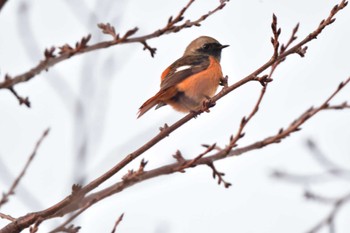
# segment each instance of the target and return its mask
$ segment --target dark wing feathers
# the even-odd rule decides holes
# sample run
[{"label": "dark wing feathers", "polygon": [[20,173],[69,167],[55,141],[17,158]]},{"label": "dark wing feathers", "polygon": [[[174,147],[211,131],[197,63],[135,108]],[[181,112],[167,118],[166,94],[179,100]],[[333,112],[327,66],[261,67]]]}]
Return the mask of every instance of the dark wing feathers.
[{"label": "dark wing feathers", "polygon": [[[185,56],[181,58],[176,61],[169,67],[169,71],[166,75],[162,80],[161,85],[161,89],[159,90],[164,90],[174,86],[192,75],[202,71],[206,69],[210,64],[209,56],[205,55],[191,55],[189,56]],[[185,67],[183,66],[190,66],[187,68],[176,72],[177,68],[181,67]]]}]

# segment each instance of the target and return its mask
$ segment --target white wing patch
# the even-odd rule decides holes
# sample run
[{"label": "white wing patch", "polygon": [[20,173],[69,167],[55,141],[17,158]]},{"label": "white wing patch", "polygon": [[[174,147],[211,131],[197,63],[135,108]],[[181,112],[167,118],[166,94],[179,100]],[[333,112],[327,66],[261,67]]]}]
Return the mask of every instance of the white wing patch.
[{"label": "white wing patch", "polygon": [[180,71],[188,69],[192,67],[191,65],[183,65],[185,66],[181,66],[177,67],[175,71],[173,72],[176,73]]}]

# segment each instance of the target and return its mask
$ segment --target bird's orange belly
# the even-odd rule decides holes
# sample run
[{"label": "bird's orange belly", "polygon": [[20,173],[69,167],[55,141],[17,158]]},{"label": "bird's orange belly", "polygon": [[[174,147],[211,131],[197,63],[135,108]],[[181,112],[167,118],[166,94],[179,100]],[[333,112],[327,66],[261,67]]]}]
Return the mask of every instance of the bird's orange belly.
[{"label": "bird's orange belly", "polygon": [[193,110],[193,111],[197,110],[202,106],[202,102],[206,99],[215,95],[217,89],[221,78],[223,77],[220,64],[213,58],[209,58],[211,59],[210,66],[206,70],[199,73],[191,77],[186,79],[177,85],[176,87],[179,94],[178,98],[174,99],[168,103],[176,109],[180,111],[187,112]]}]

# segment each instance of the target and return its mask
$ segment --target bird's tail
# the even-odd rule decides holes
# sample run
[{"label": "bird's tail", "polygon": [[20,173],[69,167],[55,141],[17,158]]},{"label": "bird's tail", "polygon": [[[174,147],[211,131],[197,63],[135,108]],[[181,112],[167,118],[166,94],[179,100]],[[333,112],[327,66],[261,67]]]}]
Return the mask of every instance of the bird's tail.
[{"label": "bird's tail", "polygon": [[152,97],[142,104],[142,105],[139,109],[138,115],[137,118],[139,118],[145,113],[153,107],[160,103],[159,98],[160,94],[159,92],[154,96]]}]

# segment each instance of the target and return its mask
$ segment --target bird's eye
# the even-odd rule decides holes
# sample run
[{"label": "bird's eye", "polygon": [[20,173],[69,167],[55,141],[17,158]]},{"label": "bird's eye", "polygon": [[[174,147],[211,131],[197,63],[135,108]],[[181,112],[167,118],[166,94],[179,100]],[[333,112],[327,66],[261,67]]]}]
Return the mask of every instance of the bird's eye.
[{"label": "bird's eye", "polygon": [[208,44],[204,44],[202,47],[203,50],[208,50],[210,47],[210,45]]}]

